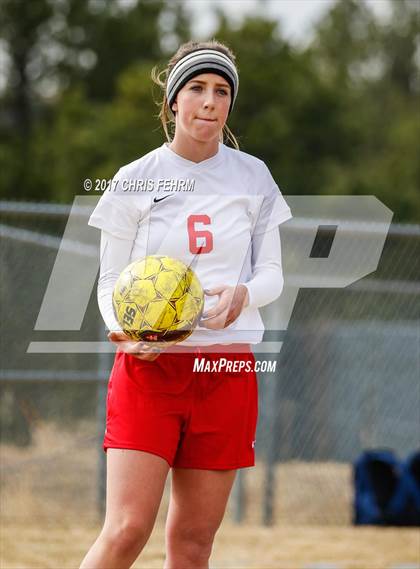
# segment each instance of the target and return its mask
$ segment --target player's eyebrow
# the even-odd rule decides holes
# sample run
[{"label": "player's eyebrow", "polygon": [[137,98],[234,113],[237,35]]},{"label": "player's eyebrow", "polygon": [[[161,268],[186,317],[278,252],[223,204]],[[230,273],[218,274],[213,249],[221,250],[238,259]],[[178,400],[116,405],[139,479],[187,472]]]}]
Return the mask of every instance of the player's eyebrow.
[{"label": "player's eyebrow", "polygon": [[[192,82],[198,83],[206,86],[207,82],[195,79],[192,79],[188,82],[190,83],[194,83]],[[215,85],[218,87],[222,87],[229,88],[229,84],[225,83],[216,83]]]}]

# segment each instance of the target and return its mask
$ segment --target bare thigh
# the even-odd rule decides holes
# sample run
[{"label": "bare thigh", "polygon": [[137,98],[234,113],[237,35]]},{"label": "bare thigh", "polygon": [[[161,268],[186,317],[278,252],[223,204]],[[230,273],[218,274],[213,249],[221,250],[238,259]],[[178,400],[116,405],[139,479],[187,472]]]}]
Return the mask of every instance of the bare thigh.
[{"label": "bare thigh", "polygon": [[104,528],[108,528],[116,525],[136,523],[151,530],[154,524],[161,500],[169,468],[168,463],[162,458],[153,454],[140,451],[124,449],[114,449],[110,448],[107,452],[107,498]]},{"label": "bare thigh", "polygon": [[160,503],[169,467],[168,463],[161,457],[148,453],[134,450],[118,449],[107,449],[107,499],[105,521],[101,533],[82,561],[80,568],[85,569],[101,568],[102,569],[129,568],[142,550],[148,539],[152,530]]},{"label": "bare thigh", "polygon": [[179,549],[184,541],[196,542],[206,544],[210,546],[217,531],[223,519],[231,489],[236,475],[236,470],[225,471],[175,468],[172,471],[172,482],[171,497],[166,526],[166,535],[169,552]]}]

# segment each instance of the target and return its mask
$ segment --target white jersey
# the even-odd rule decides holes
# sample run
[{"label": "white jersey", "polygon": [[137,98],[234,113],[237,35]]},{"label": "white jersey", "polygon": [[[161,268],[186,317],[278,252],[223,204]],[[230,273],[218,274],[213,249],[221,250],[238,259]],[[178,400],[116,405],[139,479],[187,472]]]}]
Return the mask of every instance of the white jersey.
[{"label": "white jersey", "polygon": [[[250,281],[253,275],[252,258],[252,236],[264,234],[292,217],[290,210],[265,164],[253,156],[220,144],[216,155],[197,164],[178,155],[165,144],[120,169],[108,189],[102,196],[89,221],[89,225],[99,228],[119,238],[129,240],[132,244],[130,262],[152,254],[165,255],[179,259],[194,269],[204,289],[210,289],[223,284],[233,286]],[[241,342],[256,343],[261,342],[264,329],[258,309],[254,305],[245,308],[235,322],[223,330],[211,330],[198,326],[184,344],[198,345]],[[210,309],[218,300],[217,296],[206,297],[205,310]]]}]

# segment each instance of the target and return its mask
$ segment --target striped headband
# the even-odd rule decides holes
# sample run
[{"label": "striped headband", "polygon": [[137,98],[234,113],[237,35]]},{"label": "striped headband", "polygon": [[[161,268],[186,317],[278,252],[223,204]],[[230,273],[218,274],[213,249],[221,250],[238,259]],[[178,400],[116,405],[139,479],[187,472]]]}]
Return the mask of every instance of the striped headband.
[{"label": "striped headband", "polygon": [[188,54],[179,61],[177,63],[171,71],[167,79],[166,94],[169,106],[171,108],[180,89],[190,80],[195,76],[204,73],[214,73],[219,75],[226,79],[230,85],[231,89],[231,101],[229,110],[229,114],[232,109],[237,95],[239,83],[239,79],[237,70],[233,62],[225,55],[219,51],[212,49],[201,49]]}]

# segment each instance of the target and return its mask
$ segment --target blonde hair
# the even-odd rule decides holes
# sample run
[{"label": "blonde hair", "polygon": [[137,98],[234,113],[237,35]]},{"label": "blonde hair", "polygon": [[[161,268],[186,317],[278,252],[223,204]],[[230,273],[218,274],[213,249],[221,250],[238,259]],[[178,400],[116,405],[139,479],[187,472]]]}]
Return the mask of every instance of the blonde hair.
[{"label": "blonde hair", "polygon": [[[172,140],[169,129],[173,130],[175,124],[174,115],[172,111],[169,107],[166,95],[166,82],[169,74],[178,61],[188,54],[196,51],[200,49],[213,49],[219,51],[225,55],[236,65],[236,58],[232,51],[225,45],[214,39],[213,40],[201,42],[191,41],[182,44],[170,60],[167,67],[159,72],[156,66],[152,69],[151,75],[153,82],[163,90],[163,100],[157,103],[161,109],[158,115],[160,120],[168,142]],[[219,142],[229,141],[233,147],[239,150],[239,144],[235,136],[225,122],[225,124],[220,134]]]}]

